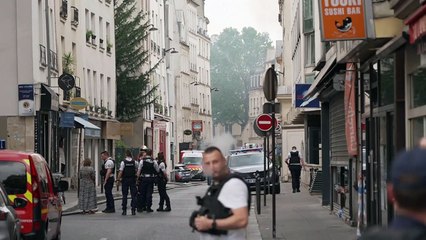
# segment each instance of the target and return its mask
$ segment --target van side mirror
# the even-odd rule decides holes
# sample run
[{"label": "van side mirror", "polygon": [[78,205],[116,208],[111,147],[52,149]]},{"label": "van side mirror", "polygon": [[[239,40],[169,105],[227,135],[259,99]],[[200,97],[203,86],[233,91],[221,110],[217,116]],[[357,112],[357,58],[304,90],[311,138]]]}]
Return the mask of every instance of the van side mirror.
[{"label": "van side mirror", "polygon": [[58,184],[58,189],[57,187],[58,192],[63,192],[68,190],[69,186],[68,182],[63,180],[60,180]]},{"label": "van side mirror", "polygon": [[14,199],[13,203],[13,207],[16,208],[24,208],[27,204],[27,200],[18,197]]}]

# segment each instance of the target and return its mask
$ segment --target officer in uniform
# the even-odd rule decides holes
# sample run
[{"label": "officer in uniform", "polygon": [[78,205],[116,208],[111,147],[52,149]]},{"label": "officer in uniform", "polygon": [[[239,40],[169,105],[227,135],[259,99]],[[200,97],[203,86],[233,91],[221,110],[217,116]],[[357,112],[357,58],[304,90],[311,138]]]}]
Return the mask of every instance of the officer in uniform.
[{"label": "officer in uniform", "polygon": [[129,188],[131,195],[131,211],[132,215],[136,215],[136,197],[137,193],[136,184],[136,177],[137,165],[135,160],[133,159],[131,151],[127,149],[126,156],[125,160],[120,163],[119,173],[117,180],[122,182],[122,211],[123,209],[122,215],[127,215],[127,199]]},{"label": "officer in uniform", "polygon": [[289,152],[288,157],[285,162],[286,162],[288,166],[291,173],[292,179],[292,183],[293,193],[298,192],[300,192],[300,180],[301,170],[303,166],[304,168],[304,163],[300,153],[299,152],[295,146],[293,146],[291,151]]},{"label": "officer in uniform", "polygon": [[113,187],[114,183],[115,163],[115,162],[110,156],[108,152],[109,151],[105,151],[101,152],[101,158],[104,162],[102,166],[101,173],[100,173],[103,179],[104,179],[103,183],[105,192],[106,202],[106,208],[101,212],[108,213],[115,213],[115,209],[114,200],[112,192]]},{"label": "officer in uniform", "polygon": [[143,159],[139,164],[138,169],[137,176],[139,180],[139,191],[141,195],[142,203],[141,209],[138,209],[138,213],[139,212],[145,211],[149,213],[154,211],[151,209],[152,204],[152,200],[153,188],[157,175],[159,172],[159,167],[157,161],[154,161],[152,154],[152,149],[146,149],[146,155]]},{"label": "officer in uniform", "polygon": [[[136,202],[138,212],[142,212],[144,208],[145,202],[145,198],[142,197],[140,190],[140,180],[138,176],[136,180],[137,190],[137,204]],[[138,166],[144,160],[142,159],[146,157],[146,152],[148,148],[145,145],[141,146],[138,156],[137,161]]]}]

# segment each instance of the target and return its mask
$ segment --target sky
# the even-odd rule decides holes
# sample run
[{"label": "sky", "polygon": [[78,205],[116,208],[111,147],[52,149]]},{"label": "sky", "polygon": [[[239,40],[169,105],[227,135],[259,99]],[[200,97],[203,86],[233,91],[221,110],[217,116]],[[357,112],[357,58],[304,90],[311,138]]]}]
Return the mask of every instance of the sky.
[{"label": "sky", "polygon": [[279,11],[278,0],[205,0],[205,15],[209,20],[208,31],[209,35],[220,34],[222,30],[228,27],[236,28],[241,31],[242,28],[251,26],[259,32],[268,32],[274,45],[276,40],[282,40],[281,26],[278,21],[278,13]]}]

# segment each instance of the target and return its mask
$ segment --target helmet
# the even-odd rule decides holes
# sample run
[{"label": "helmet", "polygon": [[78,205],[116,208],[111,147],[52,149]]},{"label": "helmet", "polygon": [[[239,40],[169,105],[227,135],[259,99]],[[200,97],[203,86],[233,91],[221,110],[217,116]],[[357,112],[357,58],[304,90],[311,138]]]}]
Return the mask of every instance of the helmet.
[{"label": "helmet", "polygon": [[149,148],[147,146],[143,145],[140,149],[140,151],[147,151]]}]

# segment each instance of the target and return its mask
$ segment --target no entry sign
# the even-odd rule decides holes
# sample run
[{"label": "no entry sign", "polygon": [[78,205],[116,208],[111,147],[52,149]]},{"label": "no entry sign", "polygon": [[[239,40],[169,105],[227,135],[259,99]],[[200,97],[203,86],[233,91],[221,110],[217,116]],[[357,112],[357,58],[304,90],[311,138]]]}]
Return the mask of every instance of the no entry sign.
[{"label": "no entry sign", "polygon": [[266,132],[270,130],[272,130],[271,129],[273,125],[272,121],[272,117],[268,114],[262,114],[257,117],[255,122],[256,122],[257,127],[262,131]]}]

